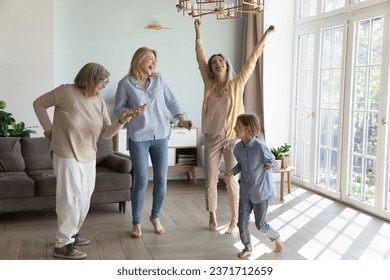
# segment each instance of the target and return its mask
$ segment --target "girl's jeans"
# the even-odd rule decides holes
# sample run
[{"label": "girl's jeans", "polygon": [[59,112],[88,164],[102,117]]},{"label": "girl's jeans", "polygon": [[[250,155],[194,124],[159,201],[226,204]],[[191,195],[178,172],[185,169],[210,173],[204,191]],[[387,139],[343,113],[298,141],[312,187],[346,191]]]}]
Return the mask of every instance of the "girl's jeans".
[{"label": "girl's jeans", "polygon": [[280,237],[280,234],[276,231],[267,223],[266,218],[267,212],[268,210],[269,200],[264,200],[257,204],[252,203],[249,199],[239,199],[239,215],[238,224],[240,235],[241,240],[244,246],[245,246],[244,251],[253,251],[250,235],[249,227],[249,223],[250,215],[252,210],[254,211],[255,221],[256,228],[260,231],[266,234],[267,237],[272,241],[274,241]]}]

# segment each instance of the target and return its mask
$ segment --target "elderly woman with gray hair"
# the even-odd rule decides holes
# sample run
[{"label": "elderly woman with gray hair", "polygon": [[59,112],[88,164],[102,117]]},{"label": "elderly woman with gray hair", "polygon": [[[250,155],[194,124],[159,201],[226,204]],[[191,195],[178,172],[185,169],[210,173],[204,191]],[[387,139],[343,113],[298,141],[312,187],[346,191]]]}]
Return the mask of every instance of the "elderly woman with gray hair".
[{"label": "elderly woman with gray hair", "polygon": [[[233,68],[227,58],[221,54],[214,54],[206,61],[204,50],[200,34],[201,20],[197,19],[194,22],[196,34],[196,57],[199,67],[200,73],[204,83],[204,96],[202,110],[202,131],[205,137],[205,148],[204,152],[206,184],[205,186],[206,194],[206,208],[209,213],[209,229],[216,230],[218,226],[216,217],[217,203],[217,189],[218,175],[221,163],[222,155],[224,158],[225,166],[225,170],[231,170],[236,164],[236,160],[233,153],[235,145],[237,141],[234,129],[237,116],[244,113],[244,105],[243,98],[245,85],[255,68],[257,59],[262,55],[266,37],[274,29],[272,25],[267,29],[262,39],[258,42],[249,58],[246,61],[238,75],[234,76]],[[232,176],[225,179],[231,211],[231,221],[226,231],[229,234],[234,232],[237,228],[238,214],[239,186],[237,176]]]},{"label": "elderly woman with gray hair", "polygon": [[[44,130],[44,134],[50,141],[50,148],[53,158],[53,165],[56,176],[56,208],[58,229],[53,253],[54,257],[66,259],[85,259],[88,255],[73,246],[80,246],[89,244],[89,240],[80,236],[78,233],[85,219],[89,209],[91,197],[95,186],[97,142],[99,138],[110,139],[135,115],[139,115],[141,111],[136,109],[123,111],[116,121],[112,124],[104,101],[100,95],[109,81],[110,73],[102,66],[96,63],[88,63],[82,67],[76,76],[73,84],[65,84],[58,87],[37,98],[33,103],[34,110]],[[47,112],[49,107],[54,107],[54,115],[52,124]]]}]

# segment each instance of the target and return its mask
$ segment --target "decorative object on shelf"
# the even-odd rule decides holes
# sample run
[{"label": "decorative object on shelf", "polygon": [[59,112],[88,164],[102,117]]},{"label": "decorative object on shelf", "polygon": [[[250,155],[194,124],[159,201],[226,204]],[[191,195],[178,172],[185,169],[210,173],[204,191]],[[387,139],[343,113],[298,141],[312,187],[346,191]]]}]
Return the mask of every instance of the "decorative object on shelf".
[{"label": "decorative object on shelf", "polygon": [[275,156],[276,161],[278,161],[279,168],[287,168],[289,165],[289,158],[291,151],[291,145],[286,143],[283,145],[278,147],[272,148],[271,149],[272,154]]},{"label": "decorative object on shelf", "polygon": [[173,29],[169,27],[165,27],[161,26],[159,22],[158,21],[154,21],[153,23],[144,27],[145,29],[152,30],[168,30]]},{"label": "decorative object on shelf", "polygon": [[218,19],[231,19],[240,18],[243,13],[256,14],[262,12],[264,8],[263,4],[264,0],[199,0],[178,0],[176,3],[176,7],[178,12],[182,12],[183,16],[201,17],[207,15],[216,15]]}]

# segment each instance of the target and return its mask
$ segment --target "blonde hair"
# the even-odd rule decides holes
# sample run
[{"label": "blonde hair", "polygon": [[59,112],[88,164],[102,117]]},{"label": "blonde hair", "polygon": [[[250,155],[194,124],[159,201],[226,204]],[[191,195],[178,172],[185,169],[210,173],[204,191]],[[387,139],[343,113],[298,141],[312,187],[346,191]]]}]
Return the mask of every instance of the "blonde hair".
[{"label": "blonde hair", "polygon": [[82,67],[79,71],[74,80],[75,85],[76,84],[78,88],[83,89],[84,89],[90,86],[94,86],[108,78],[110,74],[103,66],[97,63],[88,63]]},{"label": "blonde hair", "polygon": [[[142,64],[142,62],[146,57],[149,51],[153,53],[155,57],[155,63],[157,66],[157,51],[146,47],[142,47],[138,49],[137,49],[132,58],[129,71],[128,76],[132,75],[137,79],[139,79],[141,74],[140,68]],[[159,76],[159,73],[154,72],[151,76],[155,77]]]},{"label": "blonde hair", "polygon": [[237,122],[240,122],[243,126],[248,127],[250,131],[249,132],[252,137],[255,136],[257,136],[260,132],[260,120],[258,116],[254,114],[250,113],[246,113],[248,114],[242,114],[237,117]]}]

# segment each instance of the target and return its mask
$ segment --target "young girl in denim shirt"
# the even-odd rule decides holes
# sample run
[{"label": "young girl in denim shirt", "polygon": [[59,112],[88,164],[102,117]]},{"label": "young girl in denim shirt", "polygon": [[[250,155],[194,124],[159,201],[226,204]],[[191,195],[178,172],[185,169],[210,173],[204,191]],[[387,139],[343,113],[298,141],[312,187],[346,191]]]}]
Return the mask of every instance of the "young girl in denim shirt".
[{"label": "young girl in denim shirt", "polygon": [[256,228],[267,235],[270,240],[275,242],[275,252],[280,252],[283,248],[279,233],[272,228],[267,222],[266,217],[270,198],[277,196],[272,174],[272,170],[277,169],[277,163],[273,155],[268,147],[256,137],[260,131],[260,122],[258,117],[253,114],[242,114],[237,117],[236,125],[234,128],[237,138],[242,140],[235,146],[234,152],[237,162],[234,168],[226,172],[225,176],[229,177],[241,173],[240,189],[238,226],[241,240],[245,248],[237,256],[243,258],[249,256],[253,250],[250,236],[249,225],[250,213],[254,210],[255,222]]}]

